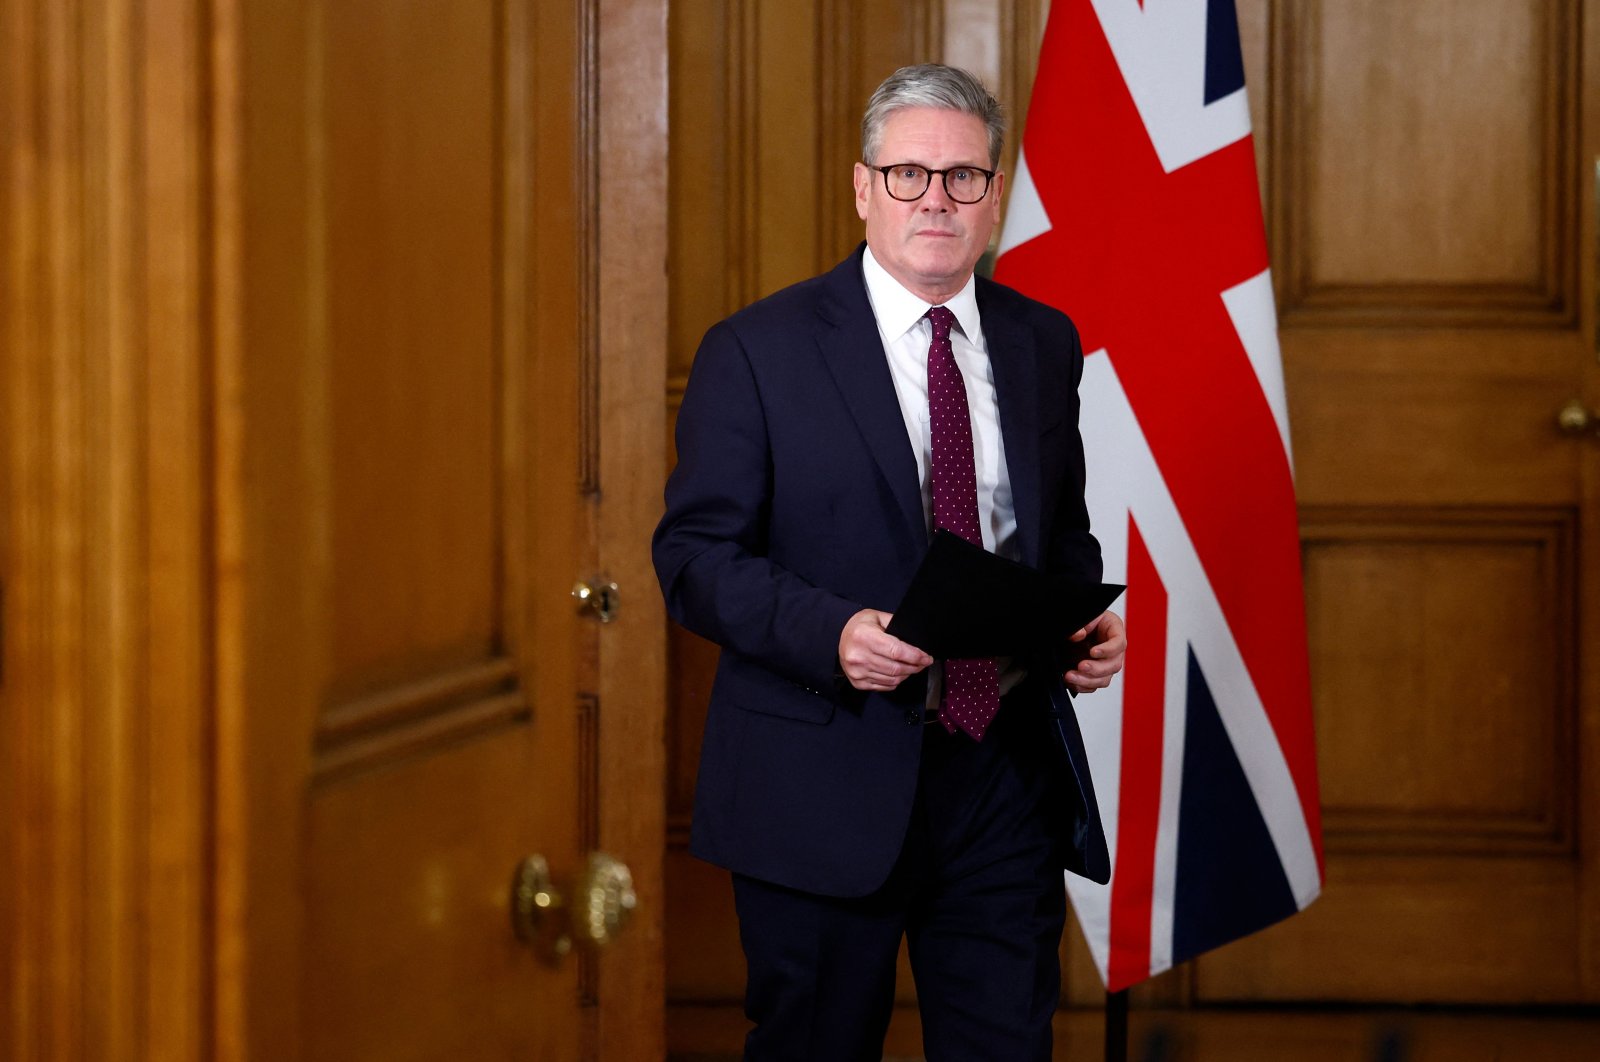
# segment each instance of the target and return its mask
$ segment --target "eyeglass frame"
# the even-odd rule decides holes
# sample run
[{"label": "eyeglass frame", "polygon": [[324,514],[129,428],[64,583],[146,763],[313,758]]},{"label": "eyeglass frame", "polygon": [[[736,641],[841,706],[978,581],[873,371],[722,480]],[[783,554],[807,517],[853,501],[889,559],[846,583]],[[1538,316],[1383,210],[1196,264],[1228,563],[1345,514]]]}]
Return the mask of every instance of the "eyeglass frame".
[{"label": "eyeglass frame", "polygon": [[[914,163],[907,162],[880,166],[863,163],[869,169],[879,172],[882,176],[886,194],[892,199],[898,202],[916,202],[926,195],[932,184],[933,176],[938,175],[945,194],[953,202],[963,205],[975,205],[984,201],[998,171],[970,165],[955,166],[944,169],[935,169]],[[907,199],[896,196],[889,187],[888,174],[891,170],[912,167],[922,170],[929,176],[922,191],[917,196]],[[983,191],[977,198],[969,202],[955,198],[948,187],[947,176],[950,172],[963,170],[981,173],[985,176],[985,185]]]}]

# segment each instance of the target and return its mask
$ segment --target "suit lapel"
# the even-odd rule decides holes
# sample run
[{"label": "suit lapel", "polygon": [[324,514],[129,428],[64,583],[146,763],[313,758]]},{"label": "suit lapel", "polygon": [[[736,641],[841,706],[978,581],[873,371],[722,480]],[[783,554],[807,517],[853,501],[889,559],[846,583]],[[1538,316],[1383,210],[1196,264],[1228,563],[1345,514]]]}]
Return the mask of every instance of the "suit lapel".
[{"label": "suit lapel", "polygon": [[817,338],[822,355],[861,433],[914,536],[913,541],[926,542],[927,532],[915,459],[861,271],[861,249],[826,276],[819,311],[823,320]]},{"label": "suit lapel", "polygon": [[987,298],[986,283],[980,279],[977,291],[982,324],[994,377],[1001,430],[1016,517],[1019,552],[1024,563],[1037,567],[1040,562],[1041,507],[1037,377],[1037,353],[1032,332],[995,307],[993,298]]}]

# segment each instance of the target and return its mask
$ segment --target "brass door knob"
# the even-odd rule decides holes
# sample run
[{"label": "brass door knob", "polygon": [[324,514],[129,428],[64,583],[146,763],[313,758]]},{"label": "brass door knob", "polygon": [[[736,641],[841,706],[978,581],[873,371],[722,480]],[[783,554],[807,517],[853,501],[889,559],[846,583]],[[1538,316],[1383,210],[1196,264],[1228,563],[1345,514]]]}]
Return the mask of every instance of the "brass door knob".
[{"label": "brass door knob", "polygon": [[578,581],[570,593],[582,609],[591,613],[602,623],[609,623],[613,621],[620,606],[619,587],[615,582],[604,580],[598,578],[592,581]]},{"label": "brass door knob", "polygon": [[1578,398],[1572,398],[1557,413],[1557,426],[1562,433],[1577,436],[1600,433],[1600,417],[1590,412]]},{"label": "brass door knob", "polygon": [[553,884],[547,860],[539,853],[527,857],[513,874],[510,909],[512,924],[515,934],[548,961],[556,963],[572,950],[574,943],[595,949],[610,944],[629,920],[638,903],[628,866],[605,853],[593,852],[568,897]]}]

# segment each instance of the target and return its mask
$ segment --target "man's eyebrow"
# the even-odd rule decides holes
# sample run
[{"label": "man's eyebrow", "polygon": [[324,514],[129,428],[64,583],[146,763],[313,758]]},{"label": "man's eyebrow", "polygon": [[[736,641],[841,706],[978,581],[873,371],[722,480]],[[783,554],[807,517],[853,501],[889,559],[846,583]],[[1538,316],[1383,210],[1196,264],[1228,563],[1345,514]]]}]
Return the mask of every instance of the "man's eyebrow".
[{"label": "man's eyebrow", "polygon": [[988,166],[967,162],[952,163],[943,167],[936,167],[922,161],[914,159],[902,159],[895,162],[884,164],[890,167],[905,165],[915,165],[925,169],[934,170],[974,169],[987,170]]}]

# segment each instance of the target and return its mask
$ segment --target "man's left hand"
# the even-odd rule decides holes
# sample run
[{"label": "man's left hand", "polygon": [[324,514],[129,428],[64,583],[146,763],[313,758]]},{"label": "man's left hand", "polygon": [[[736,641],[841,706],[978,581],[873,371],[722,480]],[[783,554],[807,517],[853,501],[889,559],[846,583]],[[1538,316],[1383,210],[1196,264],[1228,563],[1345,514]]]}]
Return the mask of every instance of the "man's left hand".
[{"label": "man's left hand", "polygon": [[1088,654],[1063,676],[1063,682],[1076,693],[1091,693],[1110,684],[1113,677],[1123,669],[1126,645],[1125,626],[1121,617],[1107,610],[1071,637],[1071,642],[1087,644]]}]

